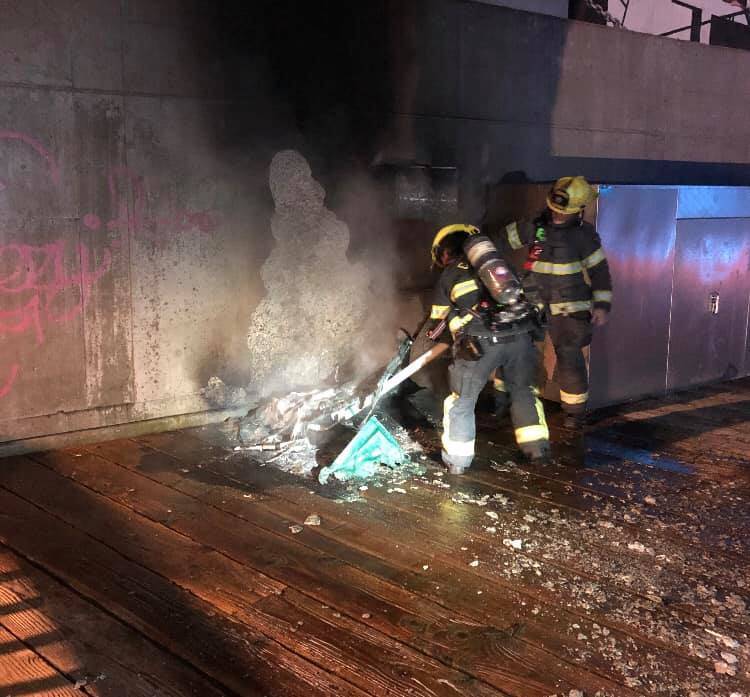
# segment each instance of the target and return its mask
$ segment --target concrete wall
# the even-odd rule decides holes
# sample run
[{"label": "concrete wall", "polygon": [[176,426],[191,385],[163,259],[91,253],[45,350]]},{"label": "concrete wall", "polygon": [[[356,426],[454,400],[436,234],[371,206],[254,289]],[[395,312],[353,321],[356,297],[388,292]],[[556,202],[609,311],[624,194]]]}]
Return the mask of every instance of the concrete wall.
[{"label": "concrete wall", "polygon": [[222,113],[223,84],[215,63],[201,51],[201,38],[185,2],[75,0],[67,3],[0,2],[0,258],[0,441],[206,409],[199,391],[213,373],[240,379],[247,356],[244,338],[253,299],[263,292],[257,274],[249,272],[267,255],[267,217],[259,216],[241,166],[220,150],[216,125]]},{"label": "concrete wall", "polygon": [[410,109],[397,109],[396,130],[401,133],[415,132],[417,161],[460,166],[465,180],[493,184],[515,172],[535,181],[551,180],[571,171],[582,172],[596,180],[627,183],[750,184],[750,122],[743,116],[750,91],[750,52],[687,43],[607,27],[456,0],[431,0],[423,5],[414,54],[419,77]]},{"label": "concrete wall", "polygon": [[[383,145],[376,125],[388,123],[381,100],[394,95],[391,156],[406,146],[409,162],[459,166],[464,182],[476,192],[505,178],[546,181],[573,170],[605,182],[750,183],[750,123],[745,117],[750,53],[689,44],[461,0],[418,0],[414,4],[371,0],[360,15],[342,2],[340,27],[305,6],[290,14],[290,6],[267,1],[236,39],[237,46],[257,45],[277,71],[275,83],[257,65],[234,61],[228,73],[222,28],[234,25],[226,2],[211,5],[193,0],[70,0],[58,3],[0,0],[0,371],[0,441],[208,409],[200,391],[212,374],[242,386],[253,376],[245,340],[251,313],[265,292],[258,271],[272,248],[267,166],[275,150],[306,145],[282,124],[306,119],[305,135],[320,134],[311,161],[316,177],[322,165],[331,173],[355,151],[362,160]],[[352,227],[352,256],[364,260],[393,241],[392,228],[372,222]],[[408,5],[413,32],[398,26],[395,34],[411,44],[393,52],[390,72],[383,69],[392,9]],[[432,230],[419,228],[419,237],[394,242],[412,268],[425,259]],[[255,142],[257,121],[265,121],[263,148]],[[273,32],[262,24],[265,11],[275,13]],[[412,291],[422,291],[422,280],[403,277]],[[270,84],[284,99],[267,99]],[[406,75],[408,89],[389,80]],[[286,44],[272,41],[286,27]],[[289,56],[290,47],[301,45],[305,52]],[[370,210],[355,201],[350,210]],[[412,315],[399,321],[412,328]],[[219,26],[211,15],[224,12]]]}]

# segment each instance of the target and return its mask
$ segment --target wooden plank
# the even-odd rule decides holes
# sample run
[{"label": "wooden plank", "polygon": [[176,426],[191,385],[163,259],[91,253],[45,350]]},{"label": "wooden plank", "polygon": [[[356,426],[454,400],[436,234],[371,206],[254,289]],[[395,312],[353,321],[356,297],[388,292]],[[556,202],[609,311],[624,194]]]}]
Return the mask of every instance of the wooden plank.
[{"label": "wooden plank", "polygon": [[[399,528],[398,533],[391,532],[383,536],[382,527],[373,525],[373,518],[368,511],[368,517],[365,525],[368,527],[360,537],[365,537],[369,540],[370,539],[380,540],[384,537],[394,538],[402,542],[402,545],[396,545],[397,548],[409,543],[409,541],[404,539],[403,530],[410,530],[408,523]],[[431,570],[430,575],[433,579],[433,583],[436,587],[438,584],[434,582],[435,580],[439,581],[439,589],[445,587],[450,588],[451,584],[450,576],[436,576],[436,573]],[[350,507],[345,511],[341,511],[342,519],[334,521],[339,527],[334,528],[334,535],[343,529],[346,524],[347,516],[343,514],[352,512]],[[426,559],[431,562],[434,558],[431,552],[426,554],[423,551],[421,559],[424,561]],[[384,556],[389,555],[393,556],[393,546],[391,545],[390,549],[386,548],[381,550]],[[465,580],[461,578],[461,587],[466,589],[470,593],[469,588],[471,588],[471,583],[467,584]],[[297,512],[298,519],[301,521],[305,515],[304,510],[310,510],[309,507]],[[267,505],[272,508],[278,508],[279,504],[277,499]],[[326,516],[335,515],[330,506],[326,510]],[[312,505],[327,503],[319,500],[315,500],[316,497],[313,497]],[[351,535],[347,529],[346,541],[352,544]],[[169,464],[163,462],[159,469],[163,472]],[[252,519],[257,521],[258,515],[255,509],[252,514]],[[222,497],[230,498],[230,493],[224,490]],[[412,568],[415,566],[413,557],[409,563]],[[430,541],[428,540],[425,545],[426,548],[429,548]],[[456,572],[452,570],[450,573],[451,576],[455,576]],[[195,452],[197,448],[191,448],[191,452]],[[575,620],[571,620],[571,624],[576,625]],[[483,597],[485,603],[490,599]],[[337,508],[336,504],[332,504],[333,509]],[[203,469],[207,466],[203,460]],[[228,503],[225,499],[224,504]],[[326,525],[326,530],[329,528]],[[432,544],[435,544],[433,539]],[[476,589],[476,584],[473,585]],[[180,437],[184,434],[180,434]],[[258,505],[256,504],[256,510]],[[540,609],[537,607],[537,611]]]},{"label": "wooden plank", "polygon": [[[380,560],[331,543],[311,530],[317,541],[315,548],[327,556],[334,555],[361,566],[367,573],[377,573],[398,585],[392,586],[379,582],[372,576],[354,572],[351,567],[336,564],[334,578],[329,577],[330,560],[317,563],[318,582],[324,584],[322,588],[306,587],[305,591],[322,601],[354,613],[362,612],[362,604],[349,608],[346,599],[352,595],[352,590],[338,588],[338,576],[351,587],[371,592],[375,598],[374,611],[367,621],[387,633],[438,656],[450,656],[452,665],[479,675],[515,695],[550,694],[550,690],[559,690],[563,679],[572,680],[573,686],[590,683],[593,690],[607,685],[601,678],[593,680],[578,669],[572,670],[553,656],[537,649],[502,629],[485,626],[486,618],[479,624],[476,617],[464,619],[454,611],[448,612],[405,591],[400,586],[419,585],[432,600],[434,589],[411,571],[407,573]],[[179,461],[169,461],[166,456],[157,457],[152,451],[136,455],[138,449],[118,443],[95,446],[98,453],[107,449],[121,459],[129,458],[133,466],[140,460],[153,476],[198,495],[209,490],[208,497],[225,509],[234,503],[233,513],[275,532],[282,530],[289,537],[288,522],[271,512],[278,502],[271,502],[267,510],[257,508],[258,498],[231,487],[221,486],[200,469],[200,483],[178,472]],[[294,558],[296,570],[309,565],[310,553],[294,537],[293,546],[277,538],[270,543],[277,553]],[[223,547],[235,558],[242,554],[230,531],[224,531],[219,536]],[[264,535],[260,529],[252,533],[257,552],[246,562],[257,566],[263,561],[256,548]],[[467,647],[477,645],[483,637],[487,638],[484,649],[472,655]],[[543,688],[545,672],[550,678],[558,676],[555,686]],[[293,578],[287,574],[282,577],[286,583],[299,585],[299,577]],[[200,535],[206,541],[205,529],[194,529],[190,534]],[[279,566],[267,573],[283,573],[286,568]],[[97,482],[102,479],[94,474],[90,481]],[[241,533],[240,542],[251,534]],[[534,633],[525,630],[524,638]],[[409,628],[420,631],[416,635]],[[503,616],[504,624],[510,620]]]},{"label": "wooden plank", "polygon": [[[557,523],[573,530],[556,529],[554,538],[546,537],[546,544],[554,543],[552,548],[562,552],[555,538],[564,532],[570,540],[577,538],[585,545],[569,547],[569,551],[588,553],[588,558],[581,562],[576,571],[585,575],[600,566],[600,561],[611,555],[613,546],[617,546],[618,556],[628,557],[624,576],[640,569],[642,579],[648,580],[653,574],[653,562],[638,551],[629,551],[628,544],[640,543],[647,547],[656,547],[669,561],[662,563],[659,578],[661,592],[651,592],[651,597],[688,597],[700,607],[705,602],[707,610],[713,611],[715,604],[714,596],[696,596],[695,587],[699,584],[715,588],[717,594],[727,595],[737,591],[737,582],[743,578],[746,571],[750,575],[746,556],[730,557],[724,561],[715,546],[722,541],[717,534],[712,539],[712,556],[696,554],[696,543],[703,534],[697,527],[707,527],[702,522],[691,528],[691,518],[670,514],[670,507],[662,496],[655,507],[643,501],[644,493],[637,505],[622,506],[616,498],[583,492],[582,496],[558,484],[551,478],[542,479],[526,473],[530,464],[504,467],[508,472],[486,471],[479,466],[470,470],[462,481],[477,481],[481,486],[482,494],[493,495],[498,493],[520,497],[518,512],[520,516],[559,507],[566,507],[570,520]],[[737,538],[737,524],[744,508],[740,501],[722,503],[717,496],[717,507],[723,505],[729,510],[736,509],[738,521],[730,520],[727,533]],[[231,461],[224,464],[212,465],[241,480],[240,471],[232,469]],[[596,512],[596,525],[590,525],[585,514],[592,509]],[[686,586],[685,578],[690,578],[695,585],[684,594],[680,590]],[[686,496],[685,507],[689,509],[692,487]],[[180,444],[190,443],[190,439],[181,433]],[[642,591],[653,585],[645,582]],[[163,442],[169,436],[163,435],[159,437]],[[537,544],[545,544],[543,537]]]},{"label": "wooden plank", "polygon": [[[710,542],[715,563],[705,571],[712,575],[729,567],[741,567],[745,565],[750,537],[742,533],[743,524],[741,494],[746,493],[750,498],[750,489],[743,489],[736,480],[729,481],[735,493],[735,502],[725,499],[720,505],[717,497],[705,496],[704,500],[707,507],[714,501],[724,509],[721,516],[710,511],[700,520],[696,520],[695,499],[695,477],[660,470],[639,464],[635,472],[611,469],[612,477],[607,483],[617,481],[626,482],[608,490],[604,485],[582,486],[570,479],[564,482],[565,490],[560,493],[570,501],[553,496],[556,503],[584,510],[593,506],[600,509],[603,501],[590,494],[606,496],[606,513],[613,512],[616,516],[612,522],[622,525],[634,535],[639,534],[636,525],[628,526],[628,518],[639,522],[646,519],[661,527],[660,534],[670,538],[670,552],[678,553],[680,545],[689,552],[697,543]],[[600,471],[579,466],[583,453],[569,447],[560,462],[568,462],[569,466],[557,469],[575,473],[581,477],[600,478]],[[515,462],[513,469],[551,479],[561,478],[560,474],[552,476],[540,466],[527,463],[515,456],[511,447],[507,452]],[[495,439],[482,443],[480,436],[479,455],[503,464],[505,452],[498,453]],[[531,493],[536,488],[524,480],[514,490],[518,493]],[[644,497],[655,494],[661,499],[658,506],[646,506],[643,502]],[[561,487],[539,483],[538,489],[554,495]],[[712,487],[717,494],[722,481],[700,485],[704,489]],[[196,430],[201,435],[211,437],[212,429],[202,428]],[[672,488],[667,482],[676,481],[678,497],[672,494]],[[663,484],[659,492],[654,492],[652,482],[659,482]],[[628,507],[616,505],[618,498],[629,503]],[[186,451],[192,448],[189,440],[181,445]],[[437,435],[433,433],[434,447],[439,449]],[[629,500],[631,494],[640,497],[640,502]],[[665,502],[674,502],[673,511]],[[586,463],[593,457],[586,452]],[[630,478],[636,479],[631,485],[627,483]],[[490,438],[497,439],[497,434],[490,434]]]},{"label": "wooden plank", "polygon": [[[557,413],[549,418],[553,438],[553,449],[555,457],[580,467],[586,465],[590,440],[608,440],[624,449],[629,446],[632,450],[631,458],[642,464],[638,454],[639,449],[650,456],[654,454],[681,460],[698,476],[731,477],[741,476],[748,449],[741,444],[745,439],[746,426],[741,423],[724,433],[717,432],[717,423],[729,423],[747,420],[747,410],[732,416],[723,414],[724,406],[704,408],[698,398],[695,409],[686,408],[684,418],[671,411],[674,405],[657,402],[643,412],[631,405],[625,405],[617,409],[605,410],[606,416],[594,414],[595,423],[587,429],[585,439],[557,428]],[[512,429],[509,421],[504,421],[499,429],[496,419],[484,414],[478,414],[479,442],[487,439],[496,441],[512,460],[518,455],[512,440]],[[713,415],[712,419],[706,419],[706,415]],[[429,437],[435,438],[436,434],[432,432]]]},{"label": "wooden plank", "polygon": [[157,647],[146,639],[4,547],[0,546],[0,607],[16,606],[13,613],[2,613],[0,623],[57,670],[75,682],[86,686],[87,694],[116,697],[152,697],[155,692],[166,697],[183,697],[190,695],[217,697],[226,693],[185,663]]},{"label": "wooden plank", "polygon": [[[692,457],[696,452],[708,452],[728,458],[744,460],[748,444],[731,432],[728,436],[713,429],[691,427],[690,419],[686,414],[678,416],[658,416],[652,419],[636,420],[625,420],[609,424],[605,427],[610,433],[646,440],[651,448],[667,454],[675,453],[691,462]],[[729,463],[725,464],[717,461],[712,469],[706,472],[710,474],[714,471],[719,475],[731,470]]]},{"label": "wooden plank", "polygon": [[[654,493],[648,488],[642,492],[643,485],[639,482],[619,487],[622,492],[628,490],[640,495],[640,502],[629,501],[627,506],[619,503],[624,494],[617,496],[615,491],[594,490],[590,487],[569,486],[533,478],[542,466],[526,463],[512,454],[513,466],[503,468],[524,474],[524,479],[515,483],[506,477],[505,488],[518,494],[538,499],[539,492],[543,492],[558,505],[580,510],[601,509],[606,502],[606,513],[614,515],[612,522],[625,527],[638,541],[638,529],[628,523],[628,519],[641,522],[646,519],[661,527],[660,533],[670,539],[669,547],[678,552],[681,545],[688,552],[697,543],[711,545],[715,559],[714,568],[705,571],[712,575],[729,567],[744,567],[750,551],[750,535],[743,534],[744,517],[742,513],[743,505],[741,495],[744,491],[750,499],[750,490],[738,487],[736,481],[716,480],[713,484],[717,494],[721,486],[731,483],[738,501],[734,503],[725,496],[722,503],[709,496],[703,497],[704,515],[696,516],[695,477],[672,475],[682,489],[675,494],[667,484],[663,487],[659,506],[644,506],[643,498]],[[478,438],[478,462],[466,475],[471,478],[481,471],[481,459],[501,465],[509,451],[497,452],[497,441],[508,434],[491,433],[485,442],[482,433]],[[564,448],[565,457],[560,461],[573,463],[569,471],[584,472],[580,464],[584,453]],[[717,516],[711,508],[722,508],[722,515]],[[587,437],[586,444],[596,443],[598,439]],[[619,478],[627,483],[628,475],[623,472]],[[541,476],[545,479],[553,479],[546,471]],[[437,434],[430,434],[437,448]],[[493,472],[492,478],[499,479]]]},{"label": "wooden plank", "polygon": [[[708,651],[717,651],[715,643],[710,635],[705,634],[702,627],[697,627],[693,624],[672,620],[671,616],[675,610],[674,606],[670,606],[670,608],[662,612],[660,608],[656,607],[656,613],[660,621],[653,624],[653,628],[651,640],[659,642],[663,645],[667,642],[677,640],[676,646],[667,647],[680,653],[680,646],[686,647],[683,650],[683,655],[687,656],[691,638],[695,640],[694,646],[700,651],[700,646],[704,644]],[[434,519],[436,515],[436,511],[422,511],[422,515],[407,519],[400,520],[400,529],[406,529],[411,530],[425,520],[430,520]],[[381,528],[374,529],[373,521],[374,519],[373,512],[369,509],[366,522],[368,532],[370,537],[377,539],[381,537]],[[645,601],[642,608],[637,605],[633,606],[632,610],[636,612],[644,612],[649,614],[655,611],[648,606],[654,604],[653,599],[645,598],[641,598]],[[443,541],[451,537],[446,531],[442,530],[436,534],[434,530],[429,533],[425,533],[426,537],[435,540]],[[696,673],[696,666],[682,661],[685,675]],[[561,580],[563,584],[567,584],[572,580],[581,580],[579,579],[565,579],[564,576]],[[673,674],[678,675],[682,673],[682,671],[673,666]],[[409,503],[405,504],[406,509],[411,507],[411,501],[413,495],[409,497]],[[618,592],[616,589],[608,589],[610,592],[614,590],[614,597],[617,598]],[[612,611],[617,611],[616,607],[610,609],[608,602],[607,612]],[[336,533],[340,532],[342,528],[335,528]],[[271,505],[277,507],[279,503],[275,502]],[[332,511],[327,509],[326,513],[330,515]],[[351,512],[351,508],[347,508],[347,513]],[[394,500],[401,500],[397,497],[393,497]],[[278,489],[274,489],[274,493],[278,493]],[[347,535],[347,539],[351,540],[351,536]],[[601,593],[601,589],[593,591]],[[377,489],[371,489],[371,491],[377,492]],[[625,618],[628,615],[621,612]],[[623,610],[622,604],[619,610]],[[666,637],[662,635],[666,631]],[[477,537],[476,532],[473,536]],[[607,624],[606,619],[603,623]],[[569,597],[567,602],[570,603]]]},{"label": "wooden plank", "polygon": [[716,394],[711,394],[704,390],[700,390],[682,395],[659,399],[649,399],[638,402],[618,406],[608,410],[597,411],[597,421],[637,419],[654,417],[662,414],[669,415],[686,413],[690,414],[697,413],[712,423],[724,423],[721,417],[722,413],[732,414],[741,420],[741,416],[747,417],[747,408],[750,401],[750,391],[737,393],[723,391]]},{"label": "wooden plank", "polygon": [[[618,496],[609,484],[605,487],[594,486],[595,479],[588,479],[586,487],[549,476],[539,476],[529,464],[496,465],[488,470],[480,461],[466,473],[467,479],[509,493],[513,493],[536,504],[549,503],[563,507],[583,521],[592,512],[618,526],[627,533],[629,541],[650,542],[681,558],[693,558],[701,564],[694,573],[715,577],[725,571],[727,565],[750,572],[747,562],[750,544],[742,531],[746,521],[744,514],[750,498],[735,490],[730,493],[722,482],[704,482],[701,497],[696,496],[695,485],[669,486],[630,484],[624,479]],[[693,554],[696,543],[710,545],[713,554],[710,562]],[[709,530],[704,521],[713,521]],[[721,516],[713,515],[720,510]]]},{"label": "wooden plank", "polygon": [[5,697],[17,696],[64,697],[78,697],[82,694],[92,694],[87,691],[80,691],[71,680],[48,664],[44,659],[29,649],[0,624],[0,693]]},{"label": "wooden plank", "polygon": [[[216,561],[211,568],[192,566],[189,576],[174,576],[171,580],[197,596],[222,608],[236,619],[273,638],[281,644],[372,694],[453,695],[452,689],[443,681],[464,684],[471,693],[483,697],[503,694],[474,679],[391,641],[378,632],[347,632],[339,625],[339,646],[331,642],[332,629],[329,623],[323,636],[305,636],[315,625],[297,608],[279,594],[276,601],[259,604],[257,609],[241,601],[242,586],[235,581],[242,575],[235,570],[237,563],[225,555],[223,564]],[[142,515],[161,516],[166,506],[171,514],[165,525],[177,528],[181,520],[184,526],[169,544],[170,564],[160,563],[149,550],[145,555],[128,543],[128,531],[118,534],[110,528],[100,540],[127,553],[129,557],[142,563],[142,557],[156,573],[172,572],[174,563],[191,564],[187,534],[194,529],[208,531],[199,543],[206,548],[217,540],[232,535],[237,545],[230,551],[238,556],[244,548],[246,555],[265,549],[257,537],[237,534],[238,521],[182,494],[93,457],[69,458],[68,464],[75,469],[76,479],[91,487],[106,479],[104,486],[112,495],[131,502],[132,507]],[[111,501],[95,495],[76,484],[32,462],[11,461],[1,476],[3,485],[24,496],[33,495],[35,502],[67,518],[93,535],[101,535],[101,528],[95,509]],[[303,618],[298,632],[290,632],[263,609],[286,607],[286,617]],[[265,548],[275,567],[299,566],[298,560],[284,555],[284,550]],[[358,614],[383,612],[383,604],[358,606]],[[65,502],[62,506],[53,501],[52,491],[64,492]],[[49,453],[39,457],[47,461],[63,460],[64,455]],[[142,518],[130,515],[129,531],[137,528]],[[90,472],[96,463],[106,465],[100,471]],[[252,569],[243,566],[248,576],[257,575]],[[185,540],[186,550],[179,551],[180,540]],[[166,528],[161,534],[161,540],[171,535]],[[346,655],[342,657],[341,646],[347,646]],[[145,537],[139,534],[140,544],[145,544]]]},{"label": "wooden plank", "polygon": [[[424,559],[430,564],[432,578],[442,586],[446,579],[435,570],[447,567],[465,568],[476,558],[482,563],[474,572],[485,578],[496,578],[499,573],[505,583],[510,582],[524,595],[532,595],[525,601],[536,609],[556,605],[580,616],[568,626],[581,625],[580,634],[593,638],[592,645],[596,647],[603,627],[609,636],[622,640],[623,634],[641,642],[645,640],[667,651],[655,651],[642,645],[639,649],[631,645],[631,664],[643,662],[646,655],[662,663],[651,678],[681,680],[689,676],[699,681],[705,675],[709,689],[716,689],[717,685],[711,685],[710,660],[701,667],[695,659],[696,653],[719,661],[722,648],[708,631],[739,637],[745,634],[731,630],[729,623],[712,623],[699,615],[680,612],[680,603],[688,602],[670,594],[664,598],[650,598],[622,592],[620,588],[593,580],[589,577],[555,568],[541,559],[544,555],[511,555],[499,551],[502,532],[492,535],[492,539],[483,538],[482,533],[470,532],[461,537],[452,537],[443,528],[436,533],[425,532],[425,539],[432,539],[434,545],[442,550]],[[368,541],[368,550],[373,551],[371,539],[382,539],[380,524],[389,519],[392,524],[389,540],[400,540],[398,531],[406,529],[413,531],[416,525],[414,518],[397,516],[388,510],[376,523],[371,508],[367,509],[359,539]],[[352,545],[353,533],[339,526],[332,529],[331,536],[343,535]],[[468,523],[475,509],[469,506],[469,513],[460,514],[463,523]],[[480,585],[463,580],[462,585],[469,592]],[[322,509],[321,515],[336,515],[332,510]],[[350,521],[354,516],[354,507],[347,507]],[[733,612],[741,617],[742,611],[735,605]],[[443,506],[439,512],[445,517],[448,511]],[[481,523],[477,520],[476,530],[481,530]],[[623,575],[630,567],[622,566]],[[696,598],[696,592],[691,592],[690,598]],[[481,517],[481,511],[476,511],[476,517]],[[641,580],[634,575],[636,584]],[[332,524],[341,522],[333,518]]]},{"label": "wooden plank", "polygon": [[[720,437],[710,437],[706,435],[697,435],[690,430],[677,428],[660,423],[618,421],[604,425],[590,432],[594,435],[623,443],[652,452],[657,451],[662,454],[684,460],[698,471],[713,476],[740,476],[744,473],[734,465],[735,461],[745,462],[745,450]],[[698,461],[696,455],[709,453],[718,459],[714,462]]]},{"label": "wooden plank", "polygon": [[699,401],[694,403],[682,404],[678,407],[645,409],[630,413],[620,419],[628,423],[658,425],[663,424],[678,431],[683,430],[696,436],[706,435],[715,441],[717,436],[730,439],[732,443],[750,443],[750,435],[746,431],[749,418],[750,401],[738,403],[731,407],[721,404],[707,405]]},{"label": "wooden plank", "polygon": [[[359,691],[278,645],[267,637],[222,614],[215,608],[55,517],[4,489],[0,489],[0,541],[76,590],[80,594],[105,608],[118,618],[226,687],[227,693],[260,697],[275,693],[290,697],[330,697],[334,695],[363,695]],[[54,530],[54,535],[39,535],[39,530]],[[81,515],[88,515],[92,509],[84,508]]]},{"label": "wooden plank", "polygon": [[[423,618],[406,612],[395,602],[414,604],[407,594],[400,592],[391,600],[388,585],[350,569],[334,559],[327,550],[315,552],[293,540],[266,535],[259,529],[241,525],[237,520],[220,515],[204,506],[205,511],[199,520],[191,517],[171,519],[170,524],[184,534],[199,536],[202,543],[218,545],[234,558],[259,567],[314,594],[318,600],[347,613],[350,617],[359,618],[364,612],[372,626],[400,640],[412,625],[417,625]],[[139,495],[134,505],[146,513],[152,501],[168,500],[176,515],[185,510],[185,504],[191,500],[183,494],[165,492],[162,487],[153,487],[150,497],[148,488],[142,482],[138,487]],[[519,686],[517,694],[547,694],[558,687],[542,683],[536,686],[531,679],[520,678],[506,670],[505,681]],[[466,676],[456,676],[444,666],[434,665],[432,669],[437,678],[466,684]],[[82,465],[95,466],[96,461],[80,458],[75,461],[77,480],[82,481]],[[401,645],[399,664],[406,666],[408,657],[418,665],[416,656]],[[89,471],[86,484],[94,486],[102,479],[101,472]],[[287,524],[276,517],[275,529],[291,538]],[[119,495],[111,486],[117,475],[109,474],[106,492],[113,497]],[[378,654],[386,655],[389,644],[381,638]],[[121,482],[120,494],[127,492],[133,475],[130,479]],[[63,463],[57,453],[55,457],[57,468],[63,468]],[[456,620],[442,618],[442,628]],[[441,625],[436,622],[432,631],[441,631]],[[247,506],[250,502],[243,497],[242,502]],[[481,694],[480,685],[473,692]],[[386,631],[395,626],[396,632]],[[496,673],[504,674],[501,667]],[[437,691],[444,689],[437,685]]]},{"label": "wooden plank", "polygon": [[[747,618],[737,612],[735,606],[716,601],[740,590],[746,576],[741,569],[727,572],[725,590],[717,593],[715,578],[691,573],[690,558],[668,558],[655,534],[637,549],[628,532],[583,521],[583,517],[555,511],[555,501],[530,506],[517,497],[505,496],[506,503],[477,506],[470,501],[497,495],[496,487],[482,485],[478,478],[470,483],[471,496],[460,515],[473,540],[468,552],[457,556],[471,562],[470,554],[485,552],[507,569],[515,569],[513,577],[552,602],[565,602],[604,624],[631,633],[635,630],[642,638],[661,643],[668,633],[675,646],[683,646],[684,655],[705,636],[703,617],[709,615],[717,627],[740,633],[748,630]],[[441,496],[421,483],[418,489],[409,491],[408,501],[373,487],[364,495],[388,511],[395,509],[400,513],[403,525],[418,526],[423,535],[435,538],[449,555],[466,540],[467,535],[448,527],[436,536],[434,526],[421,522],[433,520],[451,499],[460,501],[461,490]],[[513,550],[498,544],[502,540],[523,538],[522,550]],[[581,593],[570,598],[572,589],[579,589]],[[712,588],[703,595],[695,589]],[[627,626],[631,617],[635,622],[634,627]],[[634,609],[642,610],[636,620]],[[492,520],[485,515],[489,508]]]},{"label": "wooden plank", "polygon": [[634,402],[605,407],[594,412],[597,420],[617,419],[649,410],[660,410],[671,411],[686,408],[725,406],[731,409],[738,405],[746,413],[747,402],[750,398],[750,381],[744,379],[712,385],[708,385],[662,396],[648,398]]}]

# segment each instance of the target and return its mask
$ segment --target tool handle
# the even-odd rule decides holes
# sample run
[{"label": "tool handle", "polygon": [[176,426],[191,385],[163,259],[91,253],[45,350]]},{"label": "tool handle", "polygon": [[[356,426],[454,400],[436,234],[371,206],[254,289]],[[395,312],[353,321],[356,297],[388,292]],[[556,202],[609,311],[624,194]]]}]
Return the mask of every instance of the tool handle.
[{"label": "tool handle", "polygon": [[445,343],[439,343],[419,357],[403,369],[391,377],[383,386],[381,396],[389,392],[447,350],[450,346]]}]

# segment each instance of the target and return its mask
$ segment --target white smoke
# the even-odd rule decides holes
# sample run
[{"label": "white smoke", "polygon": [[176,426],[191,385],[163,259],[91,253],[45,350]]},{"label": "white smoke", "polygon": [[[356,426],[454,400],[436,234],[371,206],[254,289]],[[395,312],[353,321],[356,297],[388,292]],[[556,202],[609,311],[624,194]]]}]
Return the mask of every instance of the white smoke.
[{"label": "white smoke", "polygon": [[278,391],[318,386],[341,366],[354,363],[362,353],[365,337],[364,329],[368,308],[376,302],[371,291],[372,277],[366,265],[346,259],[350,238],[348,227],[324,206],[325,190],[313,177],[307,160],[295,150],[285,150],[275,154],[270,167],[269,182],[275,206],[271,227],[275,245],[260,272],[267,293],[252,315],[247,341],[251,354],[252,387],[263,395]]}]

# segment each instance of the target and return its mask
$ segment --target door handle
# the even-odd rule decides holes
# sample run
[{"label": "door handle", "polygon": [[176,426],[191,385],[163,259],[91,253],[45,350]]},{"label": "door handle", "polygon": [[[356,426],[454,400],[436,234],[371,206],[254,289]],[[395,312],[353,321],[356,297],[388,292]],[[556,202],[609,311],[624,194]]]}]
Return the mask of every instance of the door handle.
[{"label": "door handle", "polygon": [[717,291],[713,291],[709,297],[709,310],[712,315],[718,315],[719,311],[720,299],[720,293]]}]

